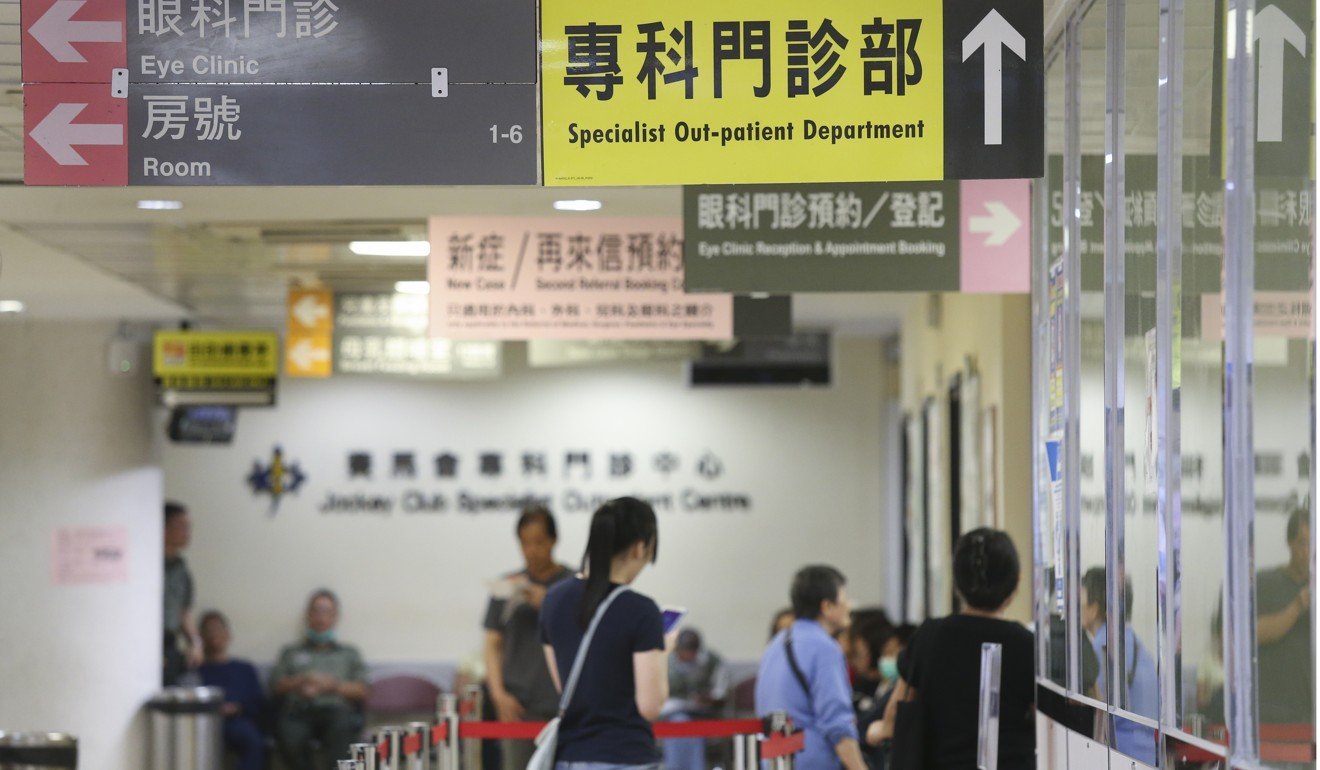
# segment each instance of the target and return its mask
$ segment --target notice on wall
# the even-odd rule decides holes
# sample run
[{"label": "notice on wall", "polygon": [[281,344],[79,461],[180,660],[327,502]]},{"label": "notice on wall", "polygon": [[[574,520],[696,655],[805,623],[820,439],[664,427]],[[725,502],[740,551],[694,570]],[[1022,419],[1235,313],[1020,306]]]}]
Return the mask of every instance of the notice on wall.
[{"label": "notice on wall", "polygon": [[773,292],[814,291],[912,291],[1025,292],[1029,291],[1030,235],[1030,188],[1028,180],[968,180],[897,183],[729,186],[688,187],[684,189],[685,268],[689,291]]},{"label": "notice on wall", "polygon": [[128,581],[128,565],[129,535],[126,527],[87,527],[59,528],[52,534],[51,567],[51,579],[53,584],[63,586],[120,583]]},{"label": "notice on wall", "polygon": [[657,7],[604,0],[545,0],[541,6],[544,175],[546,185],[753,183],[1039,177],[1043,150],[1043,10],[1040,0],[892,0],[880,8],[860,0],[845,0],[817,8],[786,0],[739,0],[718,3],[678,0]]},{"label": "notice on wall", "polygon": [[357,374],[429,378],[471,378],[498,377],[502,370],[502,344],[491,341],[458,341],[428,337],[428,302],[425,296],[389,292],[361,293],[341,292],[336,295],[334,315],[333,370],[336,375]]},{"label": "notice on wall", "polygon": [[725,339],[732,336],[732,296],[725,294],[688,294],[684,292],[682,222],[675,218],[507,218],[435,217],[430,220],[430,335],[457,340],[486,339]]}]

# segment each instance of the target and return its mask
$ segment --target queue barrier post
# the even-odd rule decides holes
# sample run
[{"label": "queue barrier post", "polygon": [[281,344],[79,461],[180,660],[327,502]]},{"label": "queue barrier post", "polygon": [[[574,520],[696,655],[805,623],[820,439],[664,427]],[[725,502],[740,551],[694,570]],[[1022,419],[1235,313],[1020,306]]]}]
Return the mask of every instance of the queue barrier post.
[{"label": "queue barrier post", "polygon": [[[459,719],[466,722],[481,721],[483,712],[483,701],[482,690],[479,685],[472,684],[465,687],[462,693],[462,698],[458,711]],[[471,769],[483,768],[482,759],[483,742],[478,740],[472,740],[461,743],[461,759],[463,767]]]},{"label": "queue barrier post", "polygon": [[430,750],[431,738],[431,726],[424,722],[410,722],[407,727],[404,749],[408,770],[431,770],[431,754]]},{"label": "queue barrier post", "polygon": [[403,756],[402,745],[403,731],[400,727],[388,726],[380,729],[377,734],[377,742],[383,756],[378,756],[378,766],[385,770],[403,770],[402,761]]},{"label": "queue barrier post", "polygon": [[379,770],[377,763],[376,746],[370,743],[359,743],[350,745],[350,755],[352,759],[360,763],[361,770]]},{"label": "queue barrier post", "polygon": [[364,766],[360,760],[352,759],[339,759],[337,763],[338,770],[363,770]]},{"label": "queue barrier post", "polygon": [[461,745],[459,730],[459,716],[457,694],[448,693],[441,695],[441,720],[447,727],[446,741],[441,752],[444,758],[441,766],[442,770],[460,770],[462,764],[461,757]]}]

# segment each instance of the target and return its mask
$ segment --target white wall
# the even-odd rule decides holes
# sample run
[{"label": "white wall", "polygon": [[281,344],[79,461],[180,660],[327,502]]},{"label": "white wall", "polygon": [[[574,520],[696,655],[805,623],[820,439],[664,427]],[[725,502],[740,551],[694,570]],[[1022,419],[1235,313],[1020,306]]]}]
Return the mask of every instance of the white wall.
[{"label": "white wall", "polygon": [[[90,323],[5,323],[0,323],[0,564],[4,564],[0,597],[0,729],[66,731],[80,738],[80,766],[108,770],[139,770],[145,766],[146,734],[140,707],[159,685],[161,654],[161,476],[151,454],[149,384],[143,377],[119,378],[107,374],[105,346],[115,327]],[[52,538],[58,529],[74,527],[123,528],[127,533],[127,580],[109,584],[55,585],[52,576]]]},{"label": "white wall", "polygon": [[[848,576],[854,601],[873,603],[883,600],[881,343],[843,339],[836,343],[836,383],[831,389],[687,389],[680,363],[563,370],[522,370],[520,352],[506,356],[506,377],[494,382],[440,383],[355,379],[281,382],[278,407],[242,411],[234,444],[227,447],[168,446],[163,453],[168,496],[186,502],[193,512],[194,544],[188,555],[196,577],[201,608],[216,607],[229,613],[236,634],[235,653],[265,662],[295,635],[305,597],[317,585],[332,586],[344,600],[341,637],[359,645],[371,661],[457,661],[478,648],[486,580],[521,564],[513,533],[515,512],[369,515],[319,512],[327,495],[360,492],[396,499],[411,488],[450,497],[458,490],[487,495],[548,493],[561,523],[559,559],[575,565],[585,543],[589,511],[566,512],[563,497],[570,488],[609,497],[625,494],[737,493],[751,497],[751,511],[697,513],[661,510],[661,558],[637,586],[663,603],[685,604],[712,644],[734,660],[758,657],[772,611],[786,603],[790,575],[805,562],[836,563]],[[268,462],[275,444],[308,475],[305,486],[270,513],[268,499],[254,495],[243,482],[256,462]],[[470,466],[487,449],[504,452],[504,480],[483,479],[468,466],[456,481],[435,478],[433,456],[451,450]],[[589,483],[562,479],[562,452],[574,449],[590,450],[596,473]],[[630,482],[605,479],[608,452],[631,450],[640,468]],[[551,477],[525,483],[519,463],[522,451],[547,451]],[[388,479],[389,459],[397,451],[416,451],[418,477],[412,481]],[[373,480],[349,479],[348,455],[355,450],[373,454]],[[675,451],[683,465],[667,480],[649,466],[654,452]],[[708,450],[720,458],[725,472],[715,481],[698,476],[693,465]]]}]

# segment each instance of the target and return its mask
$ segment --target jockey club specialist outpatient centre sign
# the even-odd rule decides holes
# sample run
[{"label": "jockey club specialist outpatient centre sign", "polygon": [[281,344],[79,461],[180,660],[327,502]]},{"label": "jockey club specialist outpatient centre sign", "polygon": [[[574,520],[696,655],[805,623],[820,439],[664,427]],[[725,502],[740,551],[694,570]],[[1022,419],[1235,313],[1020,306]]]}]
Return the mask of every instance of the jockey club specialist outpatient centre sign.
[{"label": "jockey club specialist outpatient centre sign", "polygon": [[547,0],[541,3],[543,172],[546,185],[715,184],[926,180],[1041,177],[1043,170],[1043,118],[1042,5],[1040,0],[826,0],[810,4],[780,0],[676,0],[660,5],[594,0]]}]

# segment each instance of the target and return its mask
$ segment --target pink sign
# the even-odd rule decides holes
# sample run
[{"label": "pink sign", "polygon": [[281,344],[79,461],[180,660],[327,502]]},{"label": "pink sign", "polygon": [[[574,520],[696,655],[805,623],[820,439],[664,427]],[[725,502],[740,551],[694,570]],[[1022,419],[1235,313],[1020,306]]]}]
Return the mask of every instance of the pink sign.
[{"label": "pink sign", "polygon": [[960,234],[960,284],[962,292],[977,293],[1025,293],[1030,291],[1030,181],[1023,179],[1005,180],[964,180],[960,182],[961,215]]},{"label": "pink sign", "polygon": [[[1308,292],[1256,292],[1254,296],[1254,330],[1256,335],[1301,339],[1310,339],[1314,335],[1312,301],[1312,294]],[[1222,340],[1224,328],[1223,294],[1207,294],[1202,296],[1201,338],[1208,341]]]},{"label": "pink sign", "polygon": [[124,527],[81,527],[57,529],[53,534],[51,567],[53,583],[57,585],[73,585],[119,583],[128,581],[128,530]]},{"label": "pink sign", "polygon": [[585,216],[577,217],[508,218],[435,217],[430,220],[430,335],[455,339],[640,339],[659,340],[726,339],[732,337],[732,297],[728,294],[688,294],[684,292],[682,220],[678,218],[619,218]]}]

